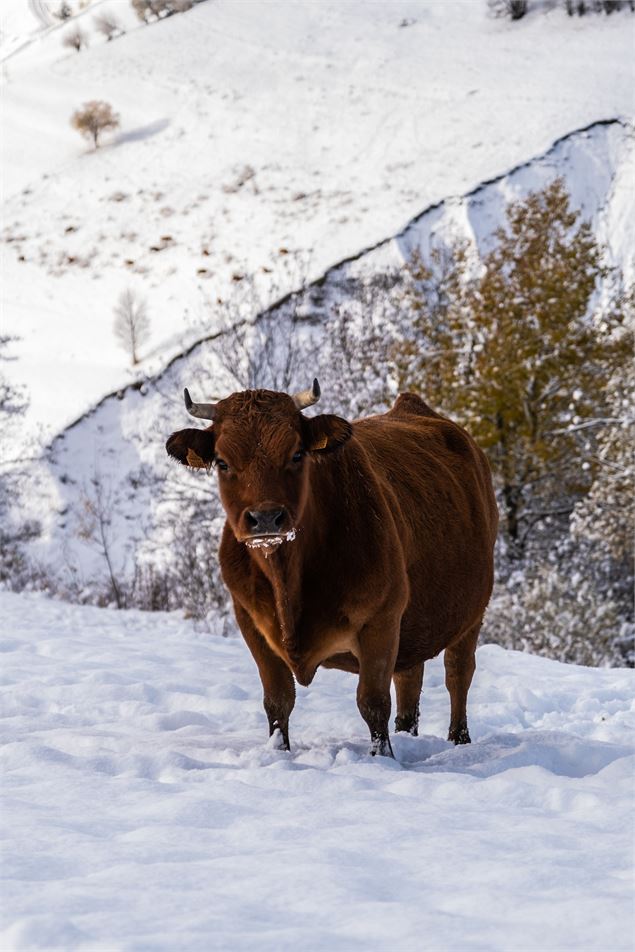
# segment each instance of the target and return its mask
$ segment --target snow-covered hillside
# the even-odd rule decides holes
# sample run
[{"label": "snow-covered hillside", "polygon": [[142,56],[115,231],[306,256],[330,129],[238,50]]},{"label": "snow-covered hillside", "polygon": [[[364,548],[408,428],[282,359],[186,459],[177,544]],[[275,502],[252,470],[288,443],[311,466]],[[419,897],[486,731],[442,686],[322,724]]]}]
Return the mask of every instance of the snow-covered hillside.
[{"label": "snow-covered hillside", "polygon": [[[152,376],[201,333],[197,321],[214,319],[215,302],[239,296],[246,275],[254,275],[265,304],[344,258],[394,234],[426,207],[472,188],[546,151],[557,138],[598,120],[631,115],[632,21],[628,16],[568,18],[561,7],[542,6],[518,23],[488,18],[486,2],[399,0],[369,5],[361,0],[305,0],[301,3],[210,0],[181,15],[145,27],[136,22],[126,2],[96,2],[78,18],[91,33],[91,46],[79,54],[62,47],[63,25],[33,33],[17,0],[6,0],[3,49],[3,326],[19,336],[9,374],[30,391],[29,426],[47,440],[104,395],[132,379],[112,334],[112,308],[121,290],[129,285],[147,297],[154,328],[141,369]],[[72,111],[90,98],[106,99],[121,114],[121,130],[96,153],[68,126]],[[91,28],[94,11],[114,9],[129,32],[109,44]]]},{"label": "snow-covered hillside", "polygon": [[297,949],[388,952],[498,950],[602,952],[631,949],[633,726],[633,672],[585,669],[485,646],[478,651],[478,668],[470,699],[471,747],[454,748],[445,741],[449,707],[439,658],[427,666],[422,707],[422,737],[394,736],[396,761],[368,757],[366,729],[355,708],[355,677],[323,671],[308,689],[300,688],[292,723],[292,752],[281,752],[268,745],[257,672],[241,640],[212,638],[179,617],[72,607],[41,598],[0,594],[4,731],[2,820],[4,839],[1,946],[4,952],[98,949],[119,952]]},{"label": "snow-covered hillside", "polygon": [[[112,557],[116,574],[129,579],[141,552],[133,552],[139,542],[155,544],[157,511],[164,508],[164,485],[169,466],[163,446],[168,434],[188,418],[181,403],[184,385],[202,398],[216,398],[233,387],[219,357],[219,344],[212,336],[145,383],[141,390],[132,386],[117,396],[112,395],[54,441],[31,504],[30,514],[40,521],[45,531],[37,546],[37,556],[59,571],[65,561],[74,565],[80,582],[87,584],[104,573],[103,556],[91,541],[82,540],[83,500],[93,495],[92,485],[97,477],[112,500],[109,506]],[[413,219],[402,232],[328,272],[323,279],[266,316],[271,328],[285,326],[285,314],[291,310],[307,324],[306,331],[320,340],[320,324],[334,308],[347,305],[347,281],[357,276],[376,276],[401,266],[417,248],[426,256],[430,248],[461,236],[483,251],[503,218],[506,203],[550,182],[556,173],[563,176],[573,204],[591,221],[598,237],[607,244],[613,261],[622,265],[627,274],[635,268],[631,231],[635,213],[635,194],[629,186],[632,177],[635,142],[629,125],[616,121],[597,125],[566,137],[541,156],[463,196],[448,199]],[[328,378],[328,347],[321,346],[316,366],[302,368],[306,378],[294,381],[298,390],[315,374]],[[328,411],[344,412],[325,388],[322,404]],[[213,336],[213,322],[201,327]],[[155,478],[139,479],[140,471]],[[206,491],[198,479],[198,492]]]},{"label": "snow-covered hillside", "polygon": [[[72,0],[73,20],[91,33],[91,46],[78,54],[61,45],[70,25],[53,22],[49,0],[2,0],[0,43],[2,110],[2,329],[14,337],[1,369],[13,385],[24,385],[31,403],[2,447],[2,464],[18,474],[0,500],[3,519],[15,501],[22,537],[8,579],[85,601],[185,607],[194,565],[204,583],[194,610],[204,624],[175,613],[118,612],[0,591],[3,885],[0,891],[0,952],[206,952],[210,950],[376,952],[625,952],[632,948],[634,672],[582,668],[484,645],[470,697],[471,746],[456,749],[445,741],[450,710],[440,658],[426,665],[420,737],[394,736],[395,761],[371,757],[350,674],[322,670],[309,688],[299,687],[289,754],[267,743],[260,682],[242,639],[229,636],[227,595],[217,579],[213,476],[167,461],[164,439],[187,422],[181,389],[204,401],[236,388],[240,347],[220,355],[228,318],[255,323],[282,354],[293,333],[304,346],[293,367],[295,390],[330,377],[328,318],[341,312],[351,327],[365,306],[361,286],[385,287],[412,254],[459,238],[486,251],[509,202],[562,176],[572,200],[628,279],[635,277],[635,139],[633,135],[633,15],[567,17],[561,2],[536,0],[521,22],[489,16],[487,0],[208,0],[177,16],[142,26],[125,0]],[[113,306],[127,287],[147,300],[152,332],[133,371],[113,335]],[[121,127],[94,152],[69,125],[70,113],[88,99],[106,99],[121,116]],[[94,31],[93,16],[113,11],[127,32],[109,43]],[[326,385],[319,410],[354,414]],[[379,335],[372,369],[381,371],[385,339]],[[588,638],[577,617],[570,624],[577,637]]]}]

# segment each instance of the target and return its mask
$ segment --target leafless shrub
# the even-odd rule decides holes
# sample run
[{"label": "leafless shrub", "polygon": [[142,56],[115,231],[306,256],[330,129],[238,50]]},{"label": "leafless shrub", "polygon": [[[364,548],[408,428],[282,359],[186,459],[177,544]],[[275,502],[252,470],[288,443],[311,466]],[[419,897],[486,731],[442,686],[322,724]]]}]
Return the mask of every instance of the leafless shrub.
[{"label": "leafless shrub", "polygon": [[112,595],[116,604],[119,609],[126,607],[126,603],[123,583],[118,578],[113,551],[115,542],[113,533],[112,520],[117,508],[117,501],[113,491],[96,471],[91,481],[91,485],[85,488],[80,497],[80,504],[78,516],[78,535],[81,540],[91,546],[103,557],[107,570]]},{"label": "leafless shrub", "polygon": [[490,15],[497,18],[509,16],[513,20],[521,19],[527,12],[528,3],[527,0],[488,0],[488,7]]},{"label": "leafless shrub", "polygon": [[255,181],[256,173],[255,169],[251,165],[246,165],[236,172],[234,180],[230,183],[223,185],[222,189],[224,193],[229,194],[238,193],[248,182],[252,182],[254,193],[258,195],[258,189]]},{"label": "leafless shrub", "polygon": [[329,393],[332,403],[339,407],[341,413],[353,418],[369,413],[383,412],[396,395],[397,374],[393,357],[399,331],[402,295],[400,290],[401,278],[397,273],[380,273],[371,277],[346,279],[338,284],[338,292],[324,330],[320,367],[324,391]]},{"label": "leafless shrub", "polygon": [[107,41],[111,41],[115,36],[122,35],[124,31],[118,18],[110,12],[106,11],[94,17],[94,22],[96,30],[106,37]]},{"label": "leafless shrub", "polygon": [[71,125],[86,138],[92,138],[95,149],[99,147],[99,137],[103,131],[118,128],[120,123],[119,115],[114,112],[111,105],[106,102],[93,100],[85,103],[71,116]]},{"label": "leafless shrub", "polygon": [[[319,283],[305,284],[305,290],[290,295],[279,305],[270,309],[263,307],[252,278],[245,278],[243,296],[221,306],[223,331],[214,342],[213,353],[222,374],[206,378],[210,368],[201,365],[200,374],[206,399],[218,398],[223,389],[273,389],[289,392],[306,387],[314,376],[318,375],[326,401],[341,413],[353,417],[383,409],[396,393],[396,373],[390,370],[402,306],[403,295],[399,288],[400,276],[396,273],[381,273],[370,277],[360,278],[344,274],[327,287]],[[255,314],[260,316],[255,320],[245,317]]]},{"label": "leafless shrub", "polygon": [[175,14],[184,12],[192,8],[193,4],[193,0],[131,0],[131,5],[138,18],[143,22],[149,23],[152,18],[156,20],[166,18]]},{"label": "leafless shrub", "polygon": [[215,477],[204,470],[189,470],[170,461],[158,471],[153,468],[145,467],[134,476],[137,489],[150,489],[156,503],[152,525],[137,553],[137,569],[128,590],[128,605],[148,610],[182,610],[192,618],[209,621],[224,631],[230,624],[227,592],[221,578],[217,552],[225,517],[220,503]]},{"label": "leafless shrub", "polygon": [[139,20],[145,23],[151,22],[150,21],[152,14],[147,0],[131,0],[131,5]]},{"label": "leafless shrub", "polygon": [[564,0],[565,9],[568,15],[572,16],[576,13],[580,16],[584,16],[587,12],[602,13],[609,15],[622,9],[628,9],[632,12],[635,12],[635,0]]},{"label": "leafless shrub", "polygon": [[68,19],[72,16],[72,12],[71,8],[68,3],[64,0],[58,9],[54,14],[59,20],[64,21]]},{"label": "leafless shrub", "polygon": [[62,41],[62,46],[74,49],[78,52],[85,47],[89,45],[89,39],[87,33],[81,29],[78,25],[77,25],[64,34]]},{"label": "leafless shrub", "polygon": [[114,309],[115,318],[113,325],[113,331],[119,343],[128,353],[134,367],[139,361],[138,348],[148,341],[150,330],[150,324],[145,300],[141,298],[131,289],[127,289],[122,292]]},{"label": "leafless shrub", "polygon": [[314,373],[310,368],[310,347],[302,344],[297,322],[294,318],[293,307],[284,307],[274,315],[270,315],[255,324],[243,322],[232,325],[227,325],[215,348],[216,355],[226,377],[232,381],[231,386],[243,389],[260,389],[289,390],[300,376]]},{"label": "leafless shrub", "polygon": [[[11,459],[6,451],[7,447],[11,446],[20,429],[22,419],[28,405],[24,388],[15,386],[6,379],[4,373],[0,372],[0,444],[5,448],[0,465],[0,582],[11,588],[18,589],[26,587],[33,575],[33,568],[26,554],[25,545],[39,535],[40,527],[34,520],[21,518],[17,516],[27,476],[25,461],[19,458]],[[13,339],[5,335],[0,335],[0,361],[8,360],[7,350]]]}]

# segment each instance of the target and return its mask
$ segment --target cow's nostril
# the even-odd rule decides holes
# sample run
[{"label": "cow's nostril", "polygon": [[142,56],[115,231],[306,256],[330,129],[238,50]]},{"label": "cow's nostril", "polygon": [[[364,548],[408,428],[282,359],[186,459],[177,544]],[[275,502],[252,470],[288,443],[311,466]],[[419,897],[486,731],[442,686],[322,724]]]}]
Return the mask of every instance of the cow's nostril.
[{"label": "cow's nostril", "polygon": [[285,518],[286,509],[282,508],[280,509],[258,510],[248,510],[245,514],[245,523],[249,532],[253,534],[276,534],[280,532]]}]

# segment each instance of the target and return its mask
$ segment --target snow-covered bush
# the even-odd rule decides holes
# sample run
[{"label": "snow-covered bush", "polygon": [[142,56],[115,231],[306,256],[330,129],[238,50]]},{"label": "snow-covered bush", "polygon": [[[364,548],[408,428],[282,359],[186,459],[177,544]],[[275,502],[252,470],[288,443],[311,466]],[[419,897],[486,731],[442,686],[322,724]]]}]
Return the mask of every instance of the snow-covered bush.
[{"label": "snow-covered bush", "polygon": [[491,16],[498,17],[508,16],[513,20],[518,20],[525,16],[527,12],[527,0],[488,0],[488,8]]},{"label": "snow-covered bush", "polygon": [[138,18],[143,22],[148,23],[153,18],[156,20],[165,18],[175,14],[185,12],[193,7],[194,0],[131,0],[131,5]]},{"label": "snow-covered bush", "polygon": [[582,16],[589,12],[602,13],[609,15],[622,9],[626,10],[635,11],[635,0],[564,0],[565,9],[569,16],[577,15]]},{"label": "snow-covered bush", "polygon": [[[0,584],[18,590],[29,587],[37,574],[26,552],[25,545],[39,535],[39,526],[34,520],[22,518],[19,513],[21,496],[25,481],[25,472],[30,461],[11,457],[7,450],[14,442],[15,435],[28,404],[24,390],[9,383],[0,371],[0,443],[5,449],[0,466]],[[0,335],[0,361],[7,359],[7,350],[12,338]]]},{"label": "snow-covered bush", "polygon": [[499,643],[505,647],[540,654],[560,661],[592,666],[633,665],[632,641],[634,624],[623,615],[623,606],[596,587],[595,580],[586,573],[571,570],[571,564],[552,565],[544,562],[518,573],[508,581],[497,583],[485,620],[481,641]]}]

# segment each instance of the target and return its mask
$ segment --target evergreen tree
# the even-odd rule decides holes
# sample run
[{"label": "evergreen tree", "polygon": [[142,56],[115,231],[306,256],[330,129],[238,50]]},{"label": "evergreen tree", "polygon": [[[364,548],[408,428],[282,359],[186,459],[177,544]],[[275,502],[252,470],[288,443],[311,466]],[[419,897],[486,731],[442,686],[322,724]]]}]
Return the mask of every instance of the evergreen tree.
[{"label": "evergreen tree", "polygon": [[407,296],[413,311],[414,336],[398,353],[402,386],[419,391],[429,403],[464,424],[488,454],[499,486],[504,530],[510,557],[521,558],[533,538],[556,520],[567,520],[576,502],[589,491],[599,465],[595,444],[602,425],[614,417],[608,384],[630,358],[631,344],[621,309],[609,309],[599,321],[591,317],[599,282],[608,276],[602,249],[594,238],[589,223],[580,221],[580,213],[572,210],[562,180],[557,181],[508,206],[505,225],[496,230],[494,248],[485,255],[478,273],[466,243],[433,255],[428,265],[416,258],[409,267],[410,287]]}]

